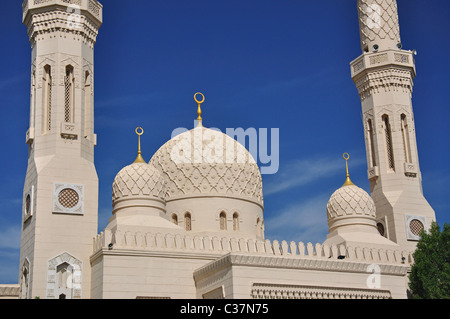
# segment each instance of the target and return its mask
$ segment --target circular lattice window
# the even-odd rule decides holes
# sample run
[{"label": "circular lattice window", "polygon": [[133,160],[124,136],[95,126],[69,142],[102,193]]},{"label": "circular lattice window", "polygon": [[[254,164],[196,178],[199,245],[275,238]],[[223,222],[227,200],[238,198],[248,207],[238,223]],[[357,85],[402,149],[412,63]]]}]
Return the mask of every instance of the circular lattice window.
[{"label": "circular lattice window", "polygon": [[83,215],[84,191],[84,186],[82,185],[56,183],[54,184],[53,201],[53,213],[57,213],[78,214]]},{"label": "circular lattice window", "polygon": [[424,231],[424,226],[422,222],[417,219],[412,219],[409,225],[411,233],[415,235],[416,236],[420,236],[420,232],[421,233],[423,229]]},{"label": "circular lattice window", "polygon": [[80,199],[78,194],[75,190],[68,188],[64,188],[66,189],[61,190],[58,195],[58,201],[61,206],[65,208],[69,209],[73,208],[78,205]]}]

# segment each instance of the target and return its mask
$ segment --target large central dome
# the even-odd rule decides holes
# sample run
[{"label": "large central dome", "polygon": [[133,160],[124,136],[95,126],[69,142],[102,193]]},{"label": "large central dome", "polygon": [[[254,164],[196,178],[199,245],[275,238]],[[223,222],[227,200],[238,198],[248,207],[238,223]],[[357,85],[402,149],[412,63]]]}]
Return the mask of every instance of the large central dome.
[{"label": "large central dome", "polygon": [[247,200],[263,206],[262,179],[258,166],[253,157],[240,143],[222,132],[206,128],[200,125],[199,126],[176,136],[161,147],[154,155],[149,163],[162,173],[166,180],[166,200],[186,198],[211,196],[228,197]]}]

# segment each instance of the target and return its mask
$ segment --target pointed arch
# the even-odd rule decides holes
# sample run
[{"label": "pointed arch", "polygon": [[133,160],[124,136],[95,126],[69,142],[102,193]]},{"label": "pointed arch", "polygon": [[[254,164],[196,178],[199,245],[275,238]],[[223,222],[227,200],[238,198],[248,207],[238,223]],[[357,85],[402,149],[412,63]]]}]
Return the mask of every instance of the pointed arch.
[{"label": "pointed arch", "polygon": [[256,228],[257,236],[261,236],[261,219],[258,217],[256,221]]},{"label": "pointed arch", "polygon": [[84,76],[84,92],[85,96],[84,107],[84,131],[85,129],[84,137],[89,138],[93,133],[93,107],[92,98],[93,94],[92,79],[92,75],[90,70],[86,70]]},{"label": "pointed arch", "polygon": [[219,216],[220,224],[220,230],[227,230],[227,216],[225,212],[226,211],[222,211]]},{"label": "pointed arch", "polygon": [[236,211],[233,215],[233,231],[239,231],[239,213],[237,212]]},{"label": "pointed arch", "polygon": [[42,87],[43,88],[42,93],[43,102],[42,103],[43,108],[42,113],[43,114],[42,131],[43,134],[50,132],[52,128],[52,67],[48,64],[44,66],[44,73]]},{"label": "pointed arch", "polygon": [[47,299],[55,299],[60,298],[63,294],[66,299],[81,299],[82,269],[82,261],[66,252],[48,261],[48,267],[47,271],[48,275],[47,280]]},{"label": "pointed arch", "polygon": [[412,163],[411,149],[410,142],[409,129],[407,117],[403,112],[400,119],[401,121],[401,127],[403,144],[403,148],[404,152],[405,160],[406,163]]},{"label": "pointed arch", "polygon": [[188,212],[187,211],[184,215],[185,230],[187,231],[191,231],[192,229],[192,217],[190,213]]},{"label": "pointed arch", "polygon": [[65,87],[64,96],[64,122],[69,123],[74,123],[74,104],[75,90],[75,86],[74,67],[70,64],[65,67],[64,89]]},{"label": "pointed arch", "polygon": [[30,262],[28,258],[25,258],[21,269],[20,284],[20,293],[19,295],[20,299],[28,299],[29,297],[29,291],[30,271]]},{"label": "pointed arch", "polygon": [[395,171],[394,151],[393,150],[392,131],[389,116],[385,113],[382,117],[383,124],[384,128],[385,141],[386,151],[386,156],[387,164],[388,168]]},{"label": "pointed arch", "polygon": [[178,215],[176,213],[172,213],[171,218],[171,222],[175,224],[176,225],[178,225]]},{"label": "pointed arch", "polygon": [[375,154],[374,134],[373,123],[372,119],[370,118],[368,119],[367,120],[367,137],[368,147],[367,147],[369,154],[369,164],[373,167],[377,166]]}]

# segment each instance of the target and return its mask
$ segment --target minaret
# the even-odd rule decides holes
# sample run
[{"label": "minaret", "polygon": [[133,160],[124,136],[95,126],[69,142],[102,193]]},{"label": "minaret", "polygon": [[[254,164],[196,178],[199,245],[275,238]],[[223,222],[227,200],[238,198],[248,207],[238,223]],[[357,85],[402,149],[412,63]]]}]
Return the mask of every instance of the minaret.
[{"label": "minaret", "polygon": [[364,53],[351,63],[352,78],[357,87],[361,99],[369,178],[372,197],[375,203],[379,231],[385,236],[408,250],[414,250],[421,230],[428,229],[435,218],[435,213],[423,195],[412,103],[413,80],[416,75],[414,52],[402,49],[396,0],[357,0],[362,51]]},{"label": "minaret", "polygon": [[26,135],[26,142],[29,148],[28,165],[24,188],[19,280],[21,288],[21,298],[90,298],[90,256],[92,252],[92,242],[97,233],[98,217],[98,179],[94,163],[94,149],[96,142],[94,131],[94,101],[93,97],[94,47],[99,28],[102,23],[102,5],[95,0],[54,0],[38,1],[24,0],[23,5],[23,22],[27,28],[32,51],[31,68],[30,125]]}]

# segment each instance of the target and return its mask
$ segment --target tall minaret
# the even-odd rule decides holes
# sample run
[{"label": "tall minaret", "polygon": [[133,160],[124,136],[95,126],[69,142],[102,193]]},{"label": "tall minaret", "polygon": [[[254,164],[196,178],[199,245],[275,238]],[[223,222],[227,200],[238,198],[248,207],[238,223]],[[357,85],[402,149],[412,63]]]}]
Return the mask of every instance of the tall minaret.
[{"label": "tall minaret", "polygon": [[408,250],[414,250],[422,228],[428,229],[435,218],[435,213],[423,195],[412,104],[412,96],[413,80],[416,75],[414,52],[403,50],[401,41],[396,0],[357,0],[362,51],[364,53],[351,63],[351,73],[361,99],[368,168],[368,177],[370,181],[371,195],[375,202],[379,232]]},{"label": "tall minaret", "polygon": [[97,233],[98,217],[98,179],[94,163],[94,148],[96,144],[94,129],[93,77],[94,73],[94,46],[99,28],[102,23],[102,5],[95,0],[48,0],[42,1],[24,0],[23,5],[23,22],[27,27],[32,50],[31,68],[30,125],[26,135],[26,142],[29,148],[28,165],[24,188],[19,280],[21,288],[21,298],[90,298],[90,257],[92,250],[92,242]]}]

